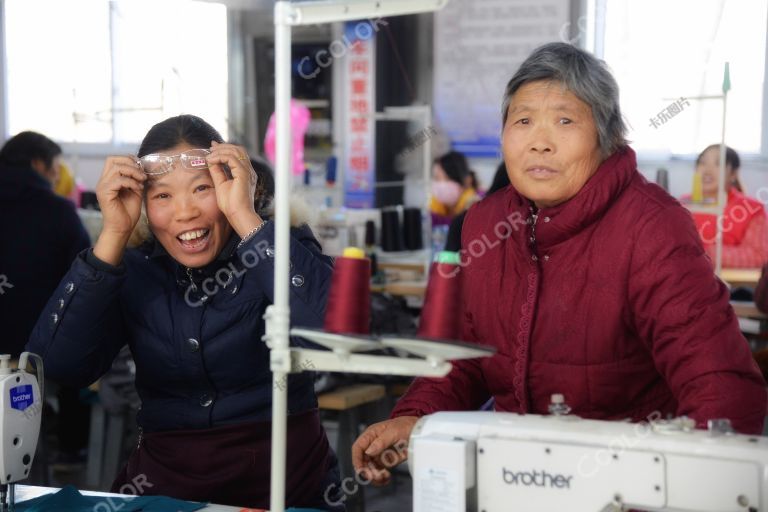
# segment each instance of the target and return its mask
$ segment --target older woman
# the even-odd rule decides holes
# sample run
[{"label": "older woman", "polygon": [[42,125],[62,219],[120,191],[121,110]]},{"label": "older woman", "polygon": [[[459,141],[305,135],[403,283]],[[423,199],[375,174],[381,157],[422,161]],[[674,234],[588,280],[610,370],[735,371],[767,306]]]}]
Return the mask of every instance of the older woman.
[{"label": "older woman", "polygon": [[[384,467],[379,457],[385,448],[407,438],[419,417],[441,410],[476,410],[492,396],[498,411],[546,414],[552,393],[562,393],[575,414],[588,418],[641,421],[653,413],[690,416],[701,426],[710,418],[728,418],[739,432],[761,433],[766,405],[766,388],[729,304],[727,288],[714,276],[689,213],[676,200],[637,173],[634,151],[627,146],[615,81],[603,63],[573,46],[553,42],[534,51],[508,83],[503,104],[503,151],[511,186],[478,203],[466,214],[461,245],[467,247],[472,240],[499,239],[493,227],[510,218],[516,229],[499,244],[490,244],[487,251],[464,266],[464,338],[497,347],[494,358],[456,362],[447,378],[416,380],[392,413],[393,419],[370,426],[353,445],[353,461],[359,470]],[[387,470],[370,475],[379,483],[389,478]]]}]

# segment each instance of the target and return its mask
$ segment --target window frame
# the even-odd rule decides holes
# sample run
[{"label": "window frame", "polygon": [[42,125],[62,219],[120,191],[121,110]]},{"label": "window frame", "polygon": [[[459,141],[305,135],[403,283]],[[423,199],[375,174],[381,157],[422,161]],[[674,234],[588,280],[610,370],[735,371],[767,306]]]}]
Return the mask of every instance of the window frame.
[{"label": "window frame", "polygon": [[[104,158],[110,155],[121,154],[135,154],[142,141],[131,142],[116,142],[115,116],[113,114],[109,120],[103,123],[110,126],[111,134],[109,142],[79,142],[75,140],[62,140],[52,137],[55,142],[60,145],[64,154],[75,157],[98,158]],[[6,4],[4,0],[0,0],[0,70],[2,74],[0,78],[0,134],[2,138],[0,145],[14,134],[9,132],[8,88],[7,83],[8,77],[5,24],[6,20]],[[231,17],[230,9],[226,7],[225,15],[227,58],[227,66],[230,76],[232,67]],[[115,13],[112,0],[110,0],[109,19],[110,51],[110,62],[114,62],[116,57],[116,50],[113,38],[113,26]],[[226,132],[232,137],[229,121],[231,117],[232,93],[231,75],[228,79],[229,85],[226,89],[227,97],[225,116],[227,123]],[[113,112],[120,112],[121,109],[114,109],[117,99],[114,76],[110,65],[110,93]],[[140,110],[150,110],[146,108],[136,108]]]},{"label": "window frame", "polygon": [[[605,45],[605,29],[607,6],[609,0],[580,0],[580,7],[577,12],[586,17],[588,27],[594,31],[579,39],[579,44],[581,48],[593,53],[597,57],[603,60]],[[765,62],[763,80],[761,123],[760,152],[739,152],[742,163],[757,164],[752,166],[763,172],[768,172],[768,15],[765,20],[767,33],[764,50],[764,56]],[[671,153],[668,159],[674,162],[687,162],[694,163],[699,153]],[[638,161],[651,162],[658,162],[659,158],[651,153],[647,153],[643,151],[638,151],[637,156]]]}]

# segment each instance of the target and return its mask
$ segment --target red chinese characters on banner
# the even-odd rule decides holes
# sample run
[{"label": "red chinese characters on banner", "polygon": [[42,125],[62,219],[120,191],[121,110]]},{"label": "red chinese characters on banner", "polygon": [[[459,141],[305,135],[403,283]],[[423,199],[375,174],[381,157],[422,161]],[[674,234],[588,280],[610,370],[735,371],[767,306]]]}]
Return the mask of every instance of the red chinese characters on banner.
[{"label": "red chinese characters on banner", "polygon": [[364,115],[368,114],[370,109],[369,107],[369,103],[366,98],[361,100],[352,100],[350,103],[350,108],[351,112],[358,114]]},{"label": "red chinese characters on banner", "polygon": [[368,118],[362,117],[356,118],[350,118],[350,130],[353,134],[364,133],[368,133]]},{"label": "red chinese characters on banner", "polygon": [[350,168],[354,171],[367,171],[370,166],[369,157],[366,155],[362,155],[360,156],[355,156],[350,159]]},{"label": "red chinese characters on banner", "polygon": [[350,63],[350,72],[353,74],[357,74],[367,76],[369,73],[369,64],[366,60],[362,60],[353,58],[353,59]]},{"label": "red chinese characters on banner", "polygon": [[373,196],[372,184],[375,182],[373,164],[373,121],[371,117],[374,107],[372,75],[373,40],[358,41],[352,46],[347,65],[348,75],[348,102],[347,106],[348,124],[346,131],[347,145],[347,153],[346,202],[348,206],[372,206]]},{"label": "red chinese characters on banner", "polygon": [[362,96],[366,93],[368,85],[368,79],[353,79],[351,83],[352,89],[351,93],[352,91],[353,99],[355,95]]}]

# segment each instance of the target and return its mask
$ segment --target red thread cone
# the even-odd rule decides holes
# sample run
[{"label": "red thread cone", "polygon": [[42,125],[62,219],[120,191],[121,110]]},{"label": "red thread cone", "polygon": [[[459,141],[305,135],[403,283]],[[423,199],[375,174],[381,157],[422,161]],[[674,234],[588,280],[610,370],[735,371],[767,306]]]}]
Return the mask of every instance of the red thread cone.
[{"label": "red thread cone", "polygon": [[461,340],[462,302],[462,289],[458,254],[445,251],[439,255],[438,260],[432,264],[418,331],[418,337],[448,340]]},{"label": "red thread cone", "polygon": [[365,258],[362,250],[355,248],[346,248],[343,256],[336,259],[326,310],[324,327],[327,332],[343,334],[370,334],[370,285],[371,269],[370,260]]}]

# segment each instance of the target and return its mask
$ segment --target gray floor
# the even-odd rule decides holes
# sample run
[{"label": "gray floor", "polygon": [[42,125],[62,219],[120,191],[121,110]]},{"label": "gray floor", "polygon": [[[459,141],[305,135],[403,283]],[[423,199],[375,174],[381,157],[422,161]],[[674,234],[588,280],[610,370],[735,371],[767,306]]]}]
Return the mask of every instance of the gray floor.
[{"label": "gray floor", "polygon": [[412,510],[412,481],[409,474],[398,474],[396,477],[397,482],[387,487],[381,488],[373,488],[366,490],[365,503],[365,512],[399,512]]}]

